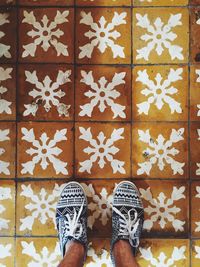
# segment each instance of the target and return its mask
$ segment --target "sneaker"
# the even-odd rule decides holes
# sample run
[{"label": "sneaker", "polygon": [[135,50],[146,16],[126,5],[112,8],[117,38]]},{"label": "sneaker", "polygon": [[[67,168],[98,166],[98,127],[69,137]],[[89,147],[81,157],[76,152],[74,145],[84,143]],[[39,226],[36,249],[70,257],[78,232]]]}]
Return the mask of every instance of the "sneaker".
[{"label": "sneaker", "polygon": [[80,184],[76,182],[69,182],[63,190],[57,205],[56,212],[56,223],[59,237],[61,253],[64,258],[65,252],[65,247],[68,241],[75,241],[79,242],[84,245],[86,252],[87,248],[87,199],[84,190]]},{"label": "sneaker", "polygon": [[112,229],[111,252],[111,257],[113,262],[112,250],[115,243],[119,240],[128,240],[132,248],[134,256],[136,255],[137,249],[139,245],[139,242],[143,226],[144,216],[144,211],[143,206],[138,189],[132,182],[127,181],[123,181],[118,184],[114,191],[113,196],[113,200],[112,223]]}]

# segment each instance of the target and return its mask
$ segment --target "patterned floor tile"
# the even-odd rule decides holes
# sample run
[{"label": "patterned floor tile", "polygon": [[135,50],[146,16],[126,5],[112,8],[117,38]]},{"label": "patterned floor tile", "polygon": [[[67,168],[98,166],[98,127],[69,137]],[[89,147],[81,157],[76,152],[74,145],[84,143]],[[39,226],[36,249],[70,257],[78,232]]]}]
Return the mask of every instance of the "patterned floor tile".
[{"label": "patterned floor tile", "polygon": [[19,76],[19,87],[18,108],[19,116],[21,120],[73,120],[73,112],[74,106],[73,101],[74,97],[73,84],[73,69],[71,66],[61,65],[21,65],[19,71],[18,78]]},{"label": "patterned floor tile", "polygon": [[133,177],[139,177],[162,178],[188,178],[188,147],[187,140],[188,136],[187,125],[186,123],[166,123],[160,122],[159,124],[151,123],[135,123],[132,130],[133,136],[132,156],[133,162]]},{"label": "patterned floor tile", "polygon": [[45,5],[52,6],[58,5],[59,6],[69,6],[74,4],[74,0],[18,0],[19,2],[19,4],[24,5],[35,6],[33,5],[37,6],[41,6]]},{"label": "patterned floor tile", "polygon": [[200,28],[200,8],[193,8],[190,10],[191,14],[191,50],[191,61],[195,63],[200,63],[200,49],[199,45],[200,41],[200,34],[199,36]]},{"label": "patterned floor tile", "polygon": [[130,124],[115,123],[117,124],[97,123],[76,123],[76,139],[75,143],[76,163],[76,177],[89,178],[122,178],[130,176]]},{"label": "patterned floor tile", "polygon": [[194,178],[200,178],[200,160],[199,156],[200,154],[200,123],[191,123],[190,136],[190,169],[191,177]]},{"label": "patterned floor tile", "polygon": [[200,240],[195,240],[194,242],[193,240],[192,246],[193,244],[192,249],[192,267],[196,267],[200,266]]},{"label": "patterned floor tile", "polygon": [[0,265],[1,267],[5,267],[9,266],[10,267],[14,267],[15,252],[14,245],[14,239],[6,237],[1,237],[0,240],[0,252],[1,250],[0,257]]},{"label": "patterned floor tile", "polygon": [[12,5],[16,3],[16,0],[1,0],[0,5]]},{"label": "patterned floor tile", "polygon": [[72,167],[73,153],[73,134],[72,130],[73,124],[71,123],[54,123],[53,128],[51,123],[34,123],[19,123],[18,126],[18,177],[25,177],[48,178],[52,177],[58,178],[71,177],[73,169]]},{"label": "patterned floor tile", "polygon": [[199,5],[200,4],[200,0],[190,0],[190,5]]},{"label": "patterned floor tile", "polygon": [[190,74],[190,97],[191,95],[190,104],[190,112],[191,110],[190,116],[191,120],[200,120],[200,67],[197,66],[199,65],[194,65],[196,66],[191,66]]},{"label": "patterned floor tile", "polygon": [[73,62],[73,45],[74,41],[73,32],[73,27],[74,11],[72,8],[66,9],[56,8],[34,9],[25,9],[20,9],[19,42],[19,51],[20,55],[19,60],[25,62],[40,62],[42,57],[43,62],[62,62],[69,63]]},{"label": "patterned floor tile", "polygon": [[133,119],[143,121],[150,120],[159,121],[157,120],[166,121],[177,121],[186,121],[188,114],[188,105],[187,101],[188,89],[188,67],[172,66],[143,66],[133,68]]},{"label": "patterned floor tile", "polygon": [[0,120],[14,120],[16,117],[16,112],[15,108],[16,104],[16,81],[15,66],[13,65],[1,65],[0,68]]},{"label": "patterned floor tile", "polygon": [[188,62],[188,46],[189,42],[188,37],[188,10],[184,8],[160,8],[159,11],[160,16],[156,17],[157,9],[153,8],[137,8],[133,10],[133,28],[134,32],[133,37],[133,59],[134,63],[148,64],[149,62],[158,64],[159,63],[171,63]]},{"label": "patterned floor tile", "polygon": [[78,68],[78,72],[76,86],[76,120],[80,121],[84,120],[109,121],[119,120],[123,121],[126,120],[130,120],[131,116],[131,86],[130,88],[131,80],[131,73],[130,68],[126,67],[113,67],[91,66],[93,67],[86,66],[82,66]]},{"label": "patterned floor tile", "polygon": [[130,6],[132,0],[77,0],[76,3],[77,5],[84,6]]},{"label": "patterned floor tile", "polygon": [[138,6],[181,6],[188,5],[188,0],[159,0],[160,1],[154,0],[133,0],[133,5]]},{"label": "patterned floor tile", "polygon": [[191,216],[192,234],[193,237],[200,237],[200,199],[200,182],[194,182],[192,183],[191,194],[191,204],[192,202]]},{"label": "patterned floor tile", "polygon": [[117,63],[130,63],[130,59],[131,49],[130,44],[131,32],[130,25],[131,17],[130,10],[127,9],[117,8],[113,11],[113,9],[103,8],[93,9],[95,8],[85,9],[81,8],[77,10],[76,35],[77,35],[76,50],[76,55],[78,63],[96,63],[94,64],[102,63],[106,64]]}]

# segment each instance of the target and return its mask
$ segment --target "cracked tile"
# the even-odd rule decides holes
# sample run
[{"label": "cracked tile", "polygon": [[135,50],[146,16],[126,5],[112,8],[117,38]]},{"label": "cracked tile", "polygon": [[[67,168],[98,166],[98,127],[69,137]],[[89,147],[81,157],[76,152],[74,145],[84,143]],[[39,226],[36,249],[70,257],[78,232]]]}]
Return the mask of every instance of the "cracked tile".
[{"label": "cracked tile", "polygon": [[191,222],[192,232],[192,236],[196,238],[198,237],[199,239],[200,235],[200,199],[200,182],[192,182],[191,193],[191,205],[192,203],[191,212]]},{"label": "cracked tile", "polygon": [[1,237],[0,240],[0,252],[1,250],[0,257],[0,266],[4,267],[5,266],[13,267],[15,266],[14,263],[15,255],[14,240],[13,238],[3,237]]},{"label": "cracked tile", "polygon": [[200,123],[191,123],[190,130],[190,167],[190,173],[192,178],[200,178],[200,160],[199,156],[200,152]]},{"label": "cracked tile", "polygon": [[76,3],[77,5],[82,6],[131,6],[131,1],[133,0],[94,0],[96,1],[92,0],[77,0]]},{"label": "cracked tile", "polygon": [[194,240],[192,243],[192,267],[195,267],[200,265],[200,240]]},{"label": "cracked tile", "polygon": [[191,43],[190,41],[191,51],[191,62],[194,63],[200,63],[200,49],[199,45],[200,41],[200,34],[199,36],[200,28],[200,8],[192,8],[190,9],[191,15],[191,30],[190,28],[191,33],[190,37]]}]

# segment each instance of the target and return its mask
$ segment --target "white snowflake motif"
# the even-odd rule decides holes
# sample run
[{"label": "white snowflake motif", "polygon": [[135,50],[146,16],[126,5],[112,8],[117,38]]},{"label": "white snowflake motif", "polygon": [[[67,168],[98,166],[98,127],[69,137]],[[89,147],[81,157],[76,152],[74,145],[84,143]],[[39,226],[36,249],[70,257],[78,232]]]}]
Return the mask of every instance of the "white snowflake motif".
[{"label": "white snowflake motif", "polygon": [[2,98],[2,95],[8,91],[9,90],[5,87],[1,85],[1,82],[5,81],[12,78],[11,75],[10,75],[13,70],[13,68],[9,68],[3,69],[5,68],[0,67],[0,114],[4,113],[5,112],[7,114],[12,114],[12,109],[11,111],[10,104],[11,106],[12,102],[10,102]]},{"label": "white snowflake motif", "polygon": [[36,219],[38,219],[42,225],[46,224],[48,219],[49,219],[53,220],[56,229],[55,218],[55,213],[57,202],[58,197],[59,197],[62,190],[66,184],[62,184],[60,187],[57,183],[54,187],[51,194],[50,192],[47,192],[45,188],[41,188],[40,192],[36,195],[33,190],[30,183],[29,185],[21,185],[22,190],[20,194],[20,196],[24,196],[25,198],[30,199],[30,201],[25,207],[26,211],[27,210],[26,214],[28,211],[32,214],[26,216],[25,218],[20,219],[21,224],[20,227],[20,231],[23,231],[27,229],[32,230],[33,225]]},{"label": "white snowflake motif", "polygon": [[[6,211],[6,209],[4,205],[3,206],[3,202],[7,200],[12,199],[11,193],[11,189],[10,188],[0,187],[0,215]],[[7,220],[0,217],[0,230],[5,229],[9,229],[9,226],[10,220]]]},{"label": "white snowflake motif", "polygon": [[[200,163],[197,163],[197,167],[198,169],[196,171],[196,175],[200,175]],[[197,129],[198,139],[196,140],[200,141],[200,129]]]},{"label": "white snowflake motif", "polygon": [[182,53],[183,49],[183,48],[177,45],[172,45],[171,42],[172,42],[177,38],[177,34],[171,31],[171,30],[177,26],[183,25],[182,24],[181,19],[183,14],[179,14],[181,13],[175,15],[171,14],[171,15],[166,26],[160,17],[157,17],[152,26],[147,14],[143,16],[137,12],[136,16],[137,20],[137,24],[136,25],[144,29],[146,29],[147,33],[141,36],[140,39],[145,42],[147,43],[147,45],[141,49],[137,49],[137,54],[136,59],[142,59],[149,60],[150,53],[155,49],[156,52],[158,56],[161,56],[165,49],[165,47],[168,51],[170,55],[172,60],[176,59],[183,60],[184,58]]},{"label": "white snowflake motif", "polygon": [[[145,248],[139,248],[141,255],[140,257],[144,259],[151,264],[152,267],[154,266],[157,267],[176,267],[176,261],[178,264],[178,261],[186,259],[185,252],[186,252],[186,248],[187,247],[183,246],[179,248],[178,247],[174,247],[172,254],[170,258],[163,252],[161,252],[157,258],[155,258],[151,250],[151,247]],[[150,267],[150,265],[148,266]]]},{"label": "white snowflake motif", "polygon": [[27,242],[23,241],[21,242],[22,250],[22,254],[28,255],[31,259],[32,260],[28,263],[27,267],[57,267],[59,263],[60,259],[60,254],[59,243],[57,242],[53,253],[50,253],[49,249],[46,246],[44,247],[39,251],[36,250],[33,240],[32,242]]},{"label": "white snowflake motif", "polygon": [[142,175],[144,173],[150,176],[150,172],[154,164],[158,164],[157,165],[160,171],[163,171],[166,164],[170,165],[174,175],[178,174],[183,175],[184,171],[183,168],[185,165],[185,163],[181,163],[172,158],[181,152],[177,149],[173,147],[173,143],[174,144],[183,140],[184,140],[183,134],[184,132],[184,128],[180,128],[179,130],[173,129],[172,128],[171,134],[169,140],[167,140],[162,136],[164,135],[159,134],[155,142],[154,140],[153,140],[150,134],[149,130],[144,131],[142,130],[138,130],[139,140],[140,141],[149,145],[148,146],[143,152],[143,156],[145,157],[146,161],[141,163],[137,163],[140,168],[136,171],[138,175]]},{"label": "white snowflake motif", "polygon": [[96,266],[101,267],[105,266],[109,267],[112,266],[112,262],[108,251],[104,249],[102,249],[101,254],[97,255],[95,251],[92,247],[92,243],[89,244],[90,247],[87,253],[87,256],[92,258],[92,261],[90,263],[86,264],[86,267],[98,267]]},{"label": "white snowflake motif", "polygon": [[54,82],[53,83],[49,76],[46,76],[42,82],[39,81],[37,76],[37,72],[36,71],[30,72],[25,70],[26,80],[28,83],[35,85],[36,89],[34,87],[33,90],[29,92],[29,95],[35,99],[35,101],[30,104],[25,104],[24,106],[26,110],[25,110],[23,114],[25,116],[29,116],[27,115],[31,114],[36,117],[36,114],[40,105],[39,103],[44,103],[44,108],[46,112],[49,112],[52,106],[55,106],[59,115],[60,116],[64,115],[66,117],[70,116],[68,111],[71,106],[60,102],[59,99],[60,99],[66,95],[66,93],[59,88],[59,86],[67,83],[71,82],[70,78],[69,78],[71,74],[71,70],[64,71],[66,72],[60,71],[58,73],[57,78],[58,79]]},{"label": "white snowflake motif", "polygon": [[[11,251],[12,245],[10,244],[5,245],[1,244],[0,245],[0,251],[1,251],[0,255],[0,259],[5,259],[12,256]],[[6,267],[8,266],[0,263],[0,267]]]},{"label": "white snowflake motif", "polygon": [[[0,160],[0,174],[10,175],[10,171],[9,169],[10,163],[5,161]],[[10,131],[9,129],[1,130],[0,128],[0,142],[2,142],[10,140],[10,139],[9,135]],[[0,156],[2,156],[6,151],[5,149],[0,147]]]},{"label": "white snowflake motif", "polygon": [[94,48],[97,47],[99,51],[103,54],[106,50],[108,47],[112,50],[113,56],[113,58],[118,58],[116,57],[125,58],[124,49],[125,48],[115,43],[114,41],[118,39],[121,35],[115,28],[116,27],[123,24],[126,24],[125,16],[126,18],[127,14],[125,11],[120,14],[114,11],[114,15],[111,23],[107,23],[107,22],[104,16],[101,16],[100,20],[99,21],[98,20],[99,24],[95,23],[91,14],[91,12],[87,13],[86,14],[83,10],[81,13],[82,20],[81,18],[80,22],[81,24],[85,24],[91,28],[92,29],[85,33],[84,34],[91,42],[81,47],[79,47],[81,51],[79,54],[80,59],[85,57],[90,58],[91,58]]},{"label": "white snowflake motif", "polygon": [[102,131],[99,133],[96,140],[93,138],[90,127],[86,129],[82,127],[79,127],[80,132],[81,134],[78,138],[87,142],[91,145],[83,149],[83,152],[89,155],[91,155],[89,159],[82,162],[80,162],[81,167],[79,168],[79,172],[85,172],[91,173],[91,169],[93,165],[93,163],[97,161],[98,159],[98,164],[101,169],[103,169],[106,164],[105,157],[111,166],[114,174],[118,172],[123,174],[127,173],[126,172],[123,166],[124,166],[125,162],[113,158],[113,155],[115,155],[121,150],[115,146],[114,145],[115,142],[125,138],[121,135],[124,133],[124,128],[114,129],[111,135],[111,137],[106,140],[106,137]]},{"label": "white snowflake motif", "polygon": [[23,135],[22,140],[24,140],[30,143],[34,146],[27,150],[25,151],[28,155],[32,156],[32,160],[22,164],[23,169],[22,167],[21,173],[23,174],[30,173],[32,176],[36,165],[39,163],[43,170],[45,170],[48,168],[49,162],[52,164],[54,169],[56,173],[57,174],[61,173],[67,175],[68,173],[67,166],[67,162],[64,162],[57,158],[63,151],[57,146],[56,145],[57,143],[68,140],[67,139],[66,135],[67,133],[67,129],[58,130],[57,129],[53,139],[49,141],[49,138],[45,131],[40,137],[40,141],[38,141],[35,137],[34,131],[33,128],[29,130],[24,127],[21,130],[21,131]]},{"label": "white snowflake motif", "polygon": [[[198,199],[200,199],[200,186],[196,186],[196,191],[198,193],[194,196]],[[195,228],[195,232],[200,232],[200,222],[196,222],[194,223],[198,226]]]},{"label": "white snowflake motif", "polygon": [[45,15],[44,15],[40,22],[37,21],[33,11],[30,12],[24,11],[24,18],[22,22],[22,23],[26,23],[32,26],[33,26],[34,29],[33,29],[26,34],[35,40],[31,43],[26,45],[23,45],[24,51],[22,55],[23,58],[29,56],[34,57],[38,46],[41,45],[42,49],[46,52],[48,51],[51,46],[53,46],[57,52],[57,56],[64,55],[62,56],[67,56],[69,55],[68,50],[68,46],[58,41],[59,38],[64,35],[64,33],[60,28],[59,30],[58,25],[68,22],[67,18],[69,14],[69,10],[68,12],[67,10],[62,12],[58,11],[53,21],[49,23],[49,18]]},{"label": "white snowflake motif", "polygon": [[171,115],[175,113],[173,112],[182,113],[181,104],[171,97],[171,96],[176,94],[178,93],[178,89],[173,86],[172,83],[182,80],[182,76],[181,75],[183,71],[182,67],[176,70],[175,70],[171,68],[169,73],[167,79],[163,80],[162,74],[158,73],[155,77],[155,83],[154,81],[149,79],[149,76],[146,69],[142,71],[138,71],[138,76],[136,80],[140,82],[146,86],[141,92],[141,94],[147,97],[148,97],[147,101],[137,104],[138,109],[138,113],[140,114],[144,113],[145,115],[149,115],[149,110],[152,104],[156,106],[158,110],[162,109],[165,103],[168,105],[171,111]]},{"label": "white snowflake motif", "polygon": [[[198,83],[200,83],[200,69],[198,69],[195,71],[198,76],[197,80],[195,81]],[[197,104],[198,112],[197,111],[197,116],[200,116],[200,104]],[[200,89],[199,88],[199,90],[200,90]]]},{"label": "white snowflake motif", "polygon": [[[3,56],[7,58],[11,58],[11,54],[9,50],[10,50],[11,46],[9,45],[5,45],[4,43],[0,43],[0,57],[4,57]],[[10,20],[8,19],[9,15],[8,13],[0,13],[0,26],[4,25],[5,24],[10,23]],[[2,31],[0,31],[0,39],[5,36],[5,33]]]},{"label": "white snowflake motif", "polygon": [[92,203],[91,201],[88,205],[88,209],[91,211],[92,215],[88,216],[88,227],[93,230],[93,226],[96,220],[96,219],[100,218],[100,220],[103,226],[104,226],[107,224],[108,220],[111,216],[112,212],[112,207],[113,197],[112,195],[108,195],[106,188],[102,188],[101,192],[99,193],[100,195],[102,197],[99,197],[99,195],[97,195],[94,189],[92,184],[87,185],[87,184],[82,183],[81,185],[82,185],[88,198],[92,198]]},{"label": "white snowflake motif", "polygon": [[193,247],[195,248],[195,252],[196,252],[195,258],[200,259],[200,247],[198,246]]},{"label": "white snowflake motif", "polygon": [[173,203],[181,199],[185,199],[185,195],[183,194],[185,190],[185,186],[179,187],[181,188],[174,187],[170,198],[167,198],[165,194],[162,192],[158,195],[157,199],[153,197],[152,193],[150,188],[144,189],[139,188],[141,195],[142,198],[150,203],[144,210],[149,217],[150,215],[150,219],[146,219],[144,222],[144,229],[148,230],[149,232],[152,228],[154,223],[156,222],[160,225],[161,229],[164,229],[167,223],[167,221],[171,223],[176,232],[179,231],[184,231],[183,224],[184,226],[185,222],[175,218],[175,216],[182,210]]},{"label": "white snowflake motif", "polygon": [[124,111],[126,107],[114,102],[114,100],[120,97],[121,93],[114,88],[117,86],[122,84],[126,84],[124,79],[126,74],[125,72],[117,73],[114,75],[111,82],[108,82],[105,77],[101,77],[98,81],[98,83],[97,84],[94,80],[92,71],[87,72],[83,71],[81,71],[81,73],[82,77],[81,82],[89,86],[93,90],[89,90],[83,94],[90,99],[91,99],[90,103],[88,103],[82,106],[80,106],[81,110],[79,114],[79,116],[83,116],[88,115],[86,116],[91,117],[94,107],[98,105],[99,110],[102,114],[106,109],[108,105],[111,109],[113,113],[113,120],[117,117],[124,118],[126,118],[126,115]]}]

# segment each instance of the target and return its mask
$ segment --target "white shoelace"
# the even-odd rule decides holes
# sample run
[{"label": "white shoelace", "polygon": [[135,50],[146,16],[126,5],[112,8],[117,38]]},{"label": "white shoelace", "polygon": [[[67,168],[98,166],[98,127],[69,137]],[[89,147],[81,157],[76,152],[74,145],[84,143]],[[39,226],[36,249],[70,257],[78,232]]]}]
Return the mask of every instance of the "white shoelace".
[{"label": "white shoelace", "polygon": [[[113,210],[120,216],[119,222],[120,222],[120,231],[119,235],[128,236],[129,236],[129,241],[131,245],[131,246],[136,247],[139,245],[139,238],[136,236],[135,235],[137,231],[138,226],[140,221],[140,219],[138,219],[138,215],[137,211],[133,208],[132,209],[128,211],[127,218],[126,217],[126,216],[122,214],[119,210],[114,207],[113,206]],[[134,211],[134,219],[131,218],[131,212]],[[136,244],[133,244],[133,240],[136,240]]]}]

